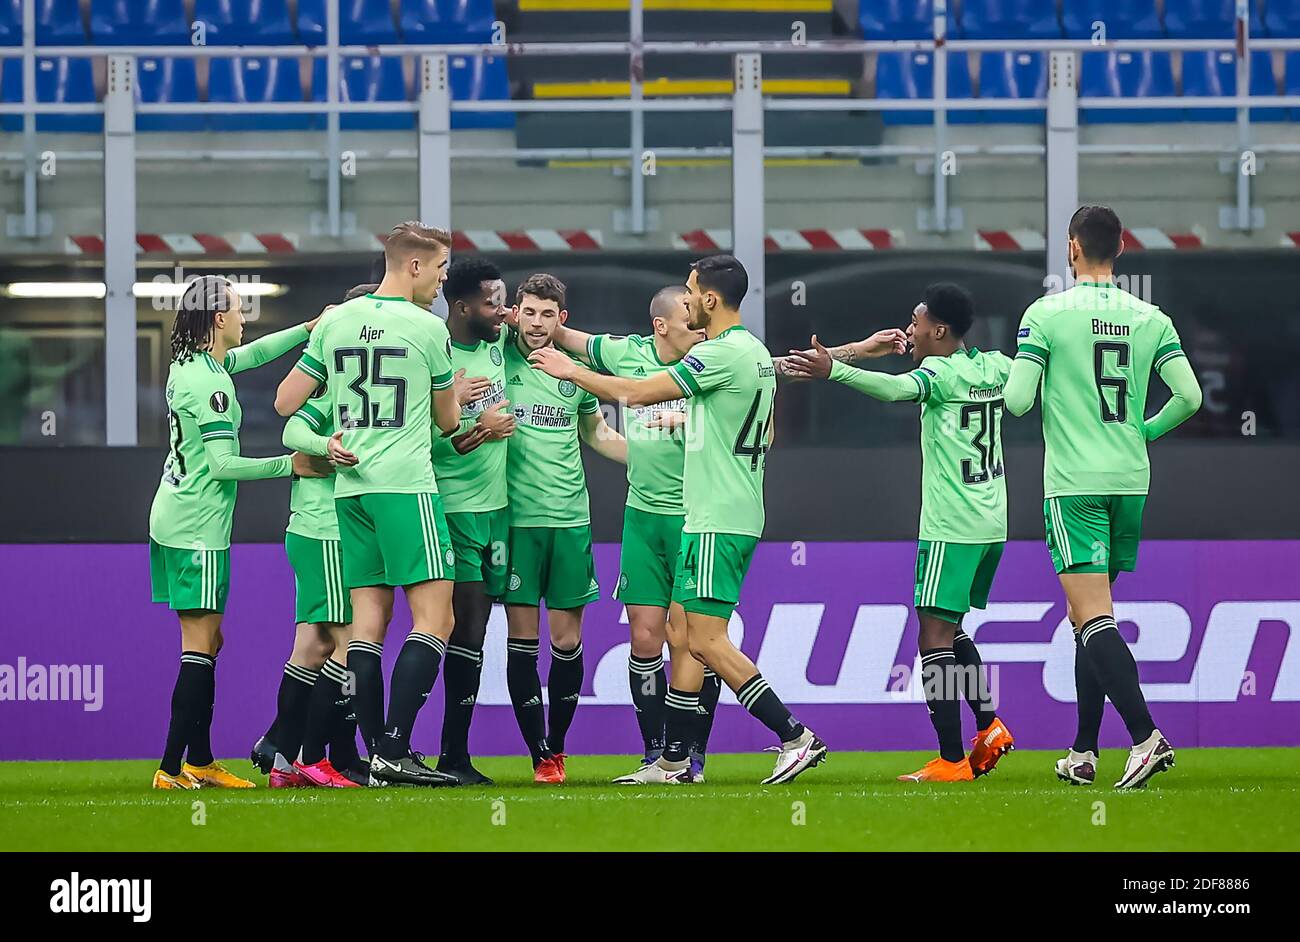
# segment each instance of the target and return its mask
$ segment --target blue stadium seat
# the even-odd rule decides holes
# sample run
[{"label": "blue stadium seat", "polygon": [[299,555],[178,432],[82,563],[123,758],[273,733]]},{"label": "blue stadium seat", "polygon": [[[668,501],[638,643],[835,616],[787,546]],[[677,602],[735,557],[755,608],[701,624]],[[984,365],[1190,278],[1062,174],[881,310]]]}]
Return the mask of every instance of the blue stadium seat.
[{"label": "blue stadium seat", "polygon": [[1164,24],[1169,37],[1187,38],[1229,38],[1235,36],[1236,0],[1165,0]]},{"label": "blue stadium seat", "polygon": [[[1087,97],[1163,97],[1176,95],[1170,52],[1140,52],[1083,53],[1080,83],[1080,96]],[[1186,115],[1181,109],[1167,108],[1128,109],[1123,110],[1085,108],[1080,111],[1080,120],[1090,123],[1135,123],[1184,121]]]},{"label": "blue stadium seat", "polygon": [[[1185,97],[1204,97],[1231,96],[1237,93],[1235,53],[1217,51],[1191,52],[1183,53],[1183,92]],[[1271,54],[1265,51],[1256,51],[1251,53],[1250,72],[1250,95],[1276,95],[1276,85],[1272,68]],[[1233,121],[1236,116],[1236,109],[1204,108],[1188,108],[1188,119],[1195,121]],[[1251,108],[1250,115],[1251,121],[1272,121],[1285,119],[1285,110],[1280,108]]]},{"label": "blue stadium seat", "polygon": [[[400,42],[400,38],[393,21],[389,0],[338,0],[340,19],[340,38],[342,43],[371,45]],[[326,41],[326,0],[298,0],[298,33],[300,40],[308,45],[323,45]]]},{"label": "blue stadium seat", "polygon": [[[900,100],[932,97],[934,78],[933,56],[928,52],[882,52],[877,56],[876,95],[880,99]],[[954,99],[972,97],[968,58],[965,54],[948,54],[947,96]],[[882,121],[888,125],[905,125],[928,124],[933,123],[933,110],[882,111]],[[949,123],[971,123],[977,119],[973,112],[948,111],[947,116]]]},{"label": "blue stadium seat", "polygon": [[[449,78],[453,100],[468,101],[495,100],[508,100],[510,96],[505,58],[492,56],[454,56],[449,59]],[[451,117],[452,129],[511,128],[515,123],[515,114],[511,112],[453,112]]]},{"label": "blue stadium seat", "polygon": [[[304,101],[298,60],[294,58],[252,57],[233,57],[211,59],[208,88],[208,101],[234,103],[299,102]],[[310,128],[312,121],[309,114],[276,115],[270,114],[229,114],[212,116],[210,123],[214,130],[293,130]]]},{"label": "blue stadium seat", "polygon": [[[492,0],[436,0],[443,38],[439,41],[450,43],[486,43],[492,41],[492,31],[495,15]],[[404,7],[411,0],[403,0]]]},{"label": "blue stadium seat", "polygon": [[160,44],[181,45],[190,43],[189,23],[186,17],[183,0],[91,0],[91,35],[96,43],[114,45],[145,44]]},{"label": "blue stadium seat", "polygon": [[[38,102],[61,102],[78,103],[95,101],[92,65],[90,59],[76,59],[40,57],[36,63],[36,97]],[[82,114],[78,115],[37,115],[36,128],[41,131],[97,132],[103,129],[102,115]],[[0,100],[8,104],[21,103],[23,98],[22,63],[20,59],[5,58],[0,69]],[[0,131],[15,132],[23,130],[23,117],[16,114],[0,115]]]},{"label": "blue stadium seat", "polygon": [[[362,56],[342,58],[340,62],[340,100],[349,102],[409,101],[401,57]],[[350,130],[381,130],[410,129],[415,127],[415,112],[406,112],[342,114],[339,127]],[[327,96],[327,67],[324,59],[316,59],[313,64],[312,101],[325,101]]]},{"label": "blue stadium seat", "polygon": [[399,15],[400,30],[404,41],[412,43],[436,43],[447,42],[447,24],[443,23],[437,0],[401,0]]},{"label": "blue stadium seat", "polygon": [[[37,0],[36,17],[36,42],[42,45],[80,45],[88,42],[86,27],[83,21],[78,0]],[[18,19],[19,42],[21,42],[21,15]]]},{"label": "blue stadium seat", "polygon": [[[864,38],[870,40],[901,39],[921,39],[933,36],[933,9],[932,0],[860,0],[859,24]],[[948,31],[950,35],[958,35],[958,27],[955,19],[954,4],[949,3],[947,18]]]},{"label": "blue stadium seat", "polygon": [[[191,58],[138,57],[136,65],[136,84],[135,91],[137,103],[187,103],[199,101],[195,60]],[[204,115],[196,114],[139,114],[135,122],[138,131],[202,131],[205,126]]]},{"label": "blue stadium seat", "polygon": [[195,22],[205,22],[207,45],[266,45],[293,44],[298,41],[290,19],[287,0],[195,0]]},{"label": "blue stadium seat", "polygon": [[14,46],[22,44],[22,29],[21,0],[0,0],[0,46]]},{"label": "blue stadium seat", "polygon": [[[1007,51],[982,53],[980,57],[980,99],[1045,98],[1047,93],[1047,57],[1045,53]],[[982,120],[988,123],[1044,123],[1045,109],[1032,110],[1006,111],[991,110],[981,113]]]},{"label": "blue stadium seat", "polygon": [[1055,0],[965,0],[961,19],[961,30],[964,38],[973,39],[1000,38],[1059,38],[1062,34]]},{"label": "blue stadium seat", "polygon": [[1265,29],[1269,36],[1284,38],[1295,38],[1300,37],[1300,0],[1268,0],[1264,13]]},{"label": "blue stadium seat", "polygon": [[[1285,69],[1283,94],[1289,96],[1300,96],[1300,51],[1291,51],[1286,53],[1284,59]],[[1291,111],[1292,120],[1300,120],[1300,108],[1296,108]]]}]

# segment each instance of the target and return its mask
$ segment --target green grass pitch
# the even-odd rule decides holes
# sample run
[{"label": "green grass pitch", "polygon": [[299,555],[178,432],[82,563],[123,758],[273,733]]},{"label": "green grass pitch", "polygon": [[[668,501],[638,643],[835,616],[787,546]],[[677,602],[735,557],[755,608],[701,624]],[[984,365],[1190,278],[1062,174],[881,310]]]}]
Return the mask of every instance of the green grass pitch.
[{"label": "green grass pitch", "polygon": [[[1058,782],[1051,772],[1056,753],[1019,751],[1007,756],[992,775],[964,785],[898,784],[893,776],[920,766],[927,753],[838,753],[791,785],[765,788],[755,783],[771,770],[769,755],[711,755],[706,785],[626,788],[606,784],[635,760],[612,756],[571,757],[567,786],[532,785],[525,758],[478,759],[479,768],[498,780],[493,788],[328,790],[155,792],[147,788],[155,765],[145,762],[0,763],[0,850],[942,850],[1300,850],[1300,749],[1179,749],[1177,766],[1140,792],[1116,793],[1109,785],[1119,774],[1122,751],[1109,749],[1102,758],[1103,784],[1081,789]],[[231,762],[231,769],[250,775],[248,762]]]}]

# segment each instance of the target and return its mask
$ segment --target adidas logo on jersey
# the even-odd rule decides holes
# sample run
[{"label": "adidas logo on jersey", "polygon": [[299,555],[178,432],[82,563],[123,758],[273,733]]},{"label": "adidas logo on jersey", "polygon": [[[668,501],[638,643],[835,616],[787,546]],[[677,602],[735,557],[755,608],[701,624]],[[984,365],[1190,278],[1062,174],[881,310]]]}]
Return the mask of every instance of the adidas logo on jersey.
[{"label": "adidas logo on jersey", "polygon": [[510,377],[508,381],[508,385],[522,385],[523,383],[522,378],[517,374],[515,374]]},{"label": "adidas logo on jersey", "polygon": [[633,373],[634,376],[643,377],[647,375],[645,370],[642,366],[637,366]]}]

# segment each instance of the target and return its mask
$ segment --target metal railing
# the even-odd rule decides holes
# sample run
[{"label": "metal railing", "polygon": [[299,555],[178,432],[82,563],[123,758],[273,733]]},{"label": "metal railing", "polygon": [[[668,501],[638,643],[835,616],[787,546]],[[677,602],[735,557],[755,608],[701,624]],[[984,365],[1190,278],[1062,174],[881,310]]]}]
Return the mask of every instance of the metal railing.
[{"label": "metal railing", "polygon": [[[744,308],[747,323],[760,334],[763,328],[764,236],[763,183],[763,156],[932,157],[932,205],[918,212],[918,226],[943,233],[961,227],[960,215],[949,206],[943,154],[1044,155],[1048,178],[1045,220],[1048,272],[1068,284],[1064,242],[1065,223],[1076,204],[1079,154],[1152,154],[1299,153],[1300,143],[1251,147],[1251,107],[1300,108],[1300,96],[1079,98],[1076,53],[1164,51],[1231,51],[1236,57],[1236,88],[1248,90],[1251,51],[1300,50],[1300,40],[1251,38],[1248,0],[1238,0],[1236,38],[1143,40],[948,40],[946,0],[935,0],[932,38],[894,41],[644,41],[642,0],[630,0],[628,41],[353,45],[341,45],[338,0],[327,3],[326,43],[322,46],[36,46],[34,0],[23,0],[23,45],[0,48],[0,59],[22,58],[23,102],[0,105],[0,113],[23,117],[23,151],[0,153],[0,160],[24,161],[23,214],[16,235],[38,238],[36,115],[104,114],[104,148],[60,154],[64,160],[103,160],[105,173],[106,385],[108,444],[136,442],[135,337],[135,172],[138,159],[321,160],[327,161],[326,234],[342,236],[340,118],[341,114],[416,113],[417,147],[384,151],[383,160],[417,160],[421,217],[444,224],[451,220],[450,179],[453,159],[530,158],[626,159],[632,166],[643,156],[645,113],[731,111],[733,120],[732,147],[655,148],[656,156],[731,157],[733,250],[750,271],[751,294]],[[325,101],[265,103],[135,103],[134,66],[136,57],[226,58],[244,55],[325,59]],[[448,56],[611,56],[628,57],[629,95],[624,99],[452,101],[448,79]],[[765,98],[761,92],[762,56],[927,52],[933,56],[933,95],[925,99]],[[135,115],[198,114],[305,114],[325,114],[325,150],[258,151],[161,149],[137,152]],[[627,148],[452,148],[449,117],[453,112],[556,112],[631,113]],[[762,141],[765,112],[838,112],[933,111],[933,139],[930,147],[893,145],[770,147]],[[1188,108],[1236,108],[1237,149],[1207,145],[1079,144],[1078,109]],[[947,55],[988,51],[1028,51],[1048,54],[1049,88],[1046,98],[948,98]],[[645,98],[643,57],[657,53],[733,56],[734,91],[730,97]],[[418,96],[406,102],[345,102],[340,99],[340,63],[345,56],[418,56]],[[973,110],[992,111],[1046,110],[1046,143],[953,145],[948,142],[947,113]],[[37,57],[107,57],[108,85],[103,102],[73,104],[36,102]],[[629,172],[629,203],[619,228],[640,235],[650,230],[643,173]],[[1250,203],[1250,176],[1237,174],[1237,205],[1226,226],[1249,231],[1261,221]]]}]

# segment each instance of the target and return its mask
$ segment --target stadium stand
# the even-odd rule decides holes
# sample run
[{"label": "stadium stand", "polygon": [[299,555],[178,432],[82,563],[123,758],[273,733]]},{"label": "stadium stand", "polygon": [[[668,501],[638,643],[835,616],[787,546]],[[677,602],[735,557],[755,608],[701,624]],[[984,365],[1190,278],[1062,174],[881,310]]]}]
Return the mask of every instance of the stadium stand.
[{"label": "stadium stand", "polygon": [[[883,52],[877,58],[876,85],[876,97],[888,99],[930,98],[934,89],[934,75],[933,56],[928,52]],[[949,98],[969,98],[973,96],[968,58],[964,55],[949,55],[946,93]],[[885,125],[931,124],[934,118],[933,111],[926,110],[908,111],[891,110],[882,112]],[[970,123],[978,120],[974,112],[954,112],[948,112],[947,119],[953,123]]]},{"label": "stadium stand", "polygon": [[496,18],[491,0],[401,0],[399,12],[400,28],[404,41],[414,43],[458,43],[463,42],[482,43],[491,42],[493,24]]},{"label": "stadium stand", "polygon": [[[1226,38],[1235,35],[1236,0],[1164,0],[1164,24],[1168,36],[1180,38]],[[1263,25],[1259,17],[1260,2],[1254,2],[1252,6],[1251,28],[1262,33]]]},{"label": "stadium stand", "polygon": [[1268,0],[1264,13],[1265,29],[1269,36],[1288,38],[1300,37],[1300,0]]},{"label": "stadium stand", "polygon": [[[395,43],[400,40],[388,0],[343,0],[340,4],[340,40],[346,44],[366,44]],[[300,40],[310,46],[325,44],[327,24],[325,0],[298,0],[298,14],[297,27]]]},{"label": "stadium stand", "polygon": [[[1189,52],[1183,53],[1183,93],[1186,98],[1229,96],[1235,95],[1237,91],[1235,55],[1229,52]],[[1256,51],[1251,54],[1250,71],[1250,95],[1276,95],[1277,89],[1270,52]],[[1192,108],[1187,109],[1189,119],[1195,121],[1235,121],[1236,113],[1234,109]],[[1251,108],[1250,113],[1251,121],[1273,121],[1285,119],[1285,110],[1278,108]]]},{"label": "stadium stand", "polygon": [[[506,61],[499,57],[470,57],[454,56],[449,58],[449,76],[453,100],[464,101],[508,100],[510,96]],[[515,114],[508,112],[483,112],[453,111],[451,118],[452,129],[467,129],[512,128],[515,124]]]},{"label": "stadium stand", "polygon": [[[371,56],[367,57],[344,57],[340,62],[340,101],[355,102],[403,101],[409,99],[402,58]],[[414,112],[396,113],[342,114],[339,127],[350,130],[393,130],[414,128],[415,124]],[[318,57],[312,63],[312,100],[322,102],[327,99],[327,63]]]},{"label": "stadium stand", "polygon": [[[1086,53],[1081,57],[1080,95],[1084,97],[1163,97],[1176,95],[1171,53],[1159,51],[1138,52],[1107,52]],[[1142,123],[1183,121],[1187,115],[1180,109],[1109,109],[1083,108],[1080,112],[1080,120],[1087,123]]]},{"label": "stadium stand", "polygon": [[[86,25],[83,19],[78,0],[38,0],[36,11],[36,39],[38,44],[47,45],[80,45],[88,42],[88,35]],[[17,37],[16,43],[21,44],[21,13],[16,2],[15,17]]]},{"label": "stadium stand", "polygon": [[960,22],[961,36],[967,39],[1012,38],[1059,38],[1062,34],[1056,0],[964,0]]},{"label": "stadium stand", "polygon": [[288,0],[195,0],[194,21],[204,23],[207,43],[213,45],[259,45],[292,44],[298,40],[290,18]]},{"label": "stadium stand", "polygon": [[[209,72],[208,101],[234,103],[279,101],[300,102],[304,100],[299,64],[296,59],[271,57],[237,56],[238,57],[212,59]],[[312,127],[312,116],[305,114],[227,114],[211,116],[212,130],[227,131],[252,130],[297,130]]]},{"label": "stadium stand", "polygon": [[[860,0],[859,27],[864,38],[871,40],[904,39],[923,39],[933,35],[933,5],[931,0]],[[959,34],[954,7],[950,4],[947,15],[948,32],[954,36]]]}]

